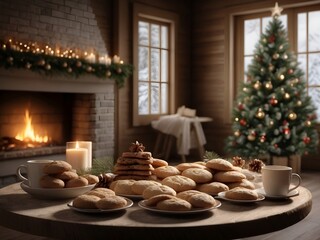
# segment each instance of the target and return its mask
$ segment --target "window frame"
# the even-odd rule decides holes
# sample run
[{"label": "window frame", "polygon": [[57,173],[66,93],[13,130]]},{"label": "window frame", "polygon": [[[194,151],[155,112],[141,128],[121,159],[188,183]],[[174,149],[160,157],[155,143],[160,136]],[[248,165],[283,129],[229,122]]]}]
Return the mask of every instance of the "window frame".
[{"label": "window frame", "polygon": [[[152,121],[157,119],[163,115],[172,114],[174,110],[175,102],[174,92],[175,88],[175,56],[176,30],[178,22],[177,14],[167,11],[158,9],[138,3],[134,3],[133,14],[133,63],[136,68],[133,75],[133,126],[140,126],[149,125]],[[164,114],[153,114],[139,115],[138,103],[139,97],[138,86],[139,82],[138,75],[138,71],[137,67],[139,66],[138,58],[139,54],[138,47],[139,47],[138,38],[138,24],[141,19],[159,22],[166,24],[170,28],[168,33],[169,37],[169,45],[168,47],[169,51],[168,82],[168,113]]]}]

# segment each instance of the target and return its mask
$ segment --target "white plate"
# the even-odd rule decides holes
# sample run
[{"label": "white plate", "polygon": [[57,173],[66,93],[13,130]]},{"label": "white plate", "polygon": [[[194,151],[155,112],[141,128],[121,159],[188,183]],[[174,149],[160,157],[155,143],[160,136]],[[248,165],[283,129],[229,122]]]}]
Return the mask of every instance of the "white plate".
[{"label": "white plate", "polygon": [[73,206],[73,201],[67,204],[67,206],[74,210],[79,212],[90,213],[100,213],[113,212],[123,210],[132,206],[133,205],[133,201],[127,198],[125,198],[127,202],[126,206],[118,208],[112,209],[85,209],[77,208]]},{"label": "white plate", "polygon": [[30,187],[26,184],[22,182],[20,185],[23,190],[29,194],[37,198],[48,199],[64,199],[73,198],[85,193],[89,191],[95,187],[95,184],[90,185],[82,187],[68,188],[32,188]]},{"label": "white plate", "polygon": [[265,196],[260,193],[258,193],[258,199],[252,200],[239,200],[227,198],[225,195],[226,192],[224,191],[225,192],[220,192],[217,197],[222,198],[220,199],[226,200],[232,202],[246,203],[255,202],[261,201],[265,199]]},{"label": "white plate", "polygon": [[263,195],[267,198],[278,199],[284,199],[292,197],[299,195],[299,191],[296,189],[291,191],[286,195],[267,195],[264,190],[264,188],[258,188],[260,189],[255,190],[259,193]]},{"label": "white plate", "polygon": [[208,211],[217,208],[221,206],[221,202],[215,199],[216,203],[214,206],[207,208],[192,208],[191,210],[183,211],[173,211],[157,209],[156,207],[151,207],[146,205],[145,202],[147,200],[142,200],[138,202],[138,205],[142,208],[151,211],[160,213],[173,214],[193,214]]}]

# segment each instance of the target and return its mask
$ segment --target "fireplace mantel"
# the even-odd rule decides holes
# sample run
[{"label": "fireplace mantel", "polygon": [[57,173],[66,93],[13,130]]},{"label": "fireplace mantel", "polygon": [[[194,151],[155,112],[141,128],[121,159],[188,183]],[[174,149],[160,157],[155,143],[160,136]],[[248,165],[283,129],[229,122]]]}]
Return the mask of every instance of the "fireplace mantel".
[{"label": "fireplace mantel", "polygon": [[115,85],[114,81],[110,79],[100,79],[96,77],[92,76],[80,76],[79,78],[64,76],[54,76],[42,75],[38,73],[26,70],[14,69],[16,70],[8,69],[0,69],[0,90],[27,91],[35,91],[75,93],[104,93],[106,89],[111,87]]}]

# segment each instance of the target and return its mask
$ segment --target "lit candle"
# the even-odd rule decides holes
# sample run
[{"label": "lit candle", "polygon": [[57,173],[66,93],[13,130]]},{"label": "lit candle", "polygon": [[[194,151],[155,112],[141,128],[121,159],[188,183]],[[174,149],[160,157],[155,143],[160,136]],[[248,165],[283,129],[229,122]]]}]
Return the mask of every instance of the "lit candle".
[{"label": "lit candle", "polygon": [[91,167],[92,169],[92,142],[90,141],[79,141],[78,144],[79,142],[79,147],[82,148],[83,148],[87,149],[87,153],[88,155],[87,160],[87,164],[86,168],[90,169]]},{"label": "lit candle", "polygon": [[88,164],[88,150],[85,148],[81,148],[80,149],[79,144],[77,141],[75,148],[68,148],[70,147],[67,142],[66,157],[66,161],[79,173],[86,169]]}]

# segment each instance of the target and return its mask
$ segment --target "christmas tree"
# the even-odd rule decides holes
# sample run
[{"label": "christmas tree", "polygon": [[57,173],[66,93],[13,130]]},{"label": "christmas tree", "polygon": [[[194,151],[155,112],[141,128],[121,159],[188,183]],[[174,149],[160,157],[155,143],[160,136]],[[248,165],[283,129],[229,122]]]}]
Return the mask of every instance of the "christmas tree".
[{"label": "christmas tree", "polygon": [[248,68],[247,77],[247,81],[243,82],[239,91],[233,113],[233,135],[228,137],[226,141],[226,152],[245,157],[274,156],[286,156],[307,154],[316,150],[318,145],[318,136],[317,131],[314,126],[316,119],[315,108],[311,100],[306,91],[306,84],[303,78],[304,74],[298,65],[295,55],[289,51],[289,47],[286,31],[279,17],[282,9],[276,5],[272,12],[272,19],[269,23],[265,31],[260,37],[259,41],[255,47],[254,53],[254,57]]}]

